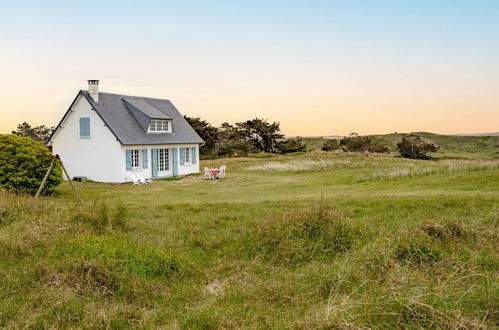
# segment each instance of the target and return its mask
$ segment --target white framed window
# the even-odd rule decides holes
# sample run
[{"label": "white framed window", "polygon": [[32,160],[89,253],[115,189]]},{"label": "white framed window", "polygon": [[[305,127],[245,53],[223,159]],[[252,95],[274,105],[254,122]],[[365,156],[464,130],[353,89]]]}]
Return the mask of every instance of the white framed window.
[{"label": "white framed window", "polygon": [[192,159],[191,154],[191,148],[184,148],[185,152],[184,153],[184,163],[186,164],[190,164]]},{"label": "white framed window", "polygon": [[162,133],[171,132],[171,124],[169,120],[151,120],[149,126],[149,128],[148,132],[151,133]]},{"label": "white framed window", "polygon": [[131,152],[131,165],[132,169],[140,169],[141,167],[140,157],[140,150],[138,149],[132,149]]}]

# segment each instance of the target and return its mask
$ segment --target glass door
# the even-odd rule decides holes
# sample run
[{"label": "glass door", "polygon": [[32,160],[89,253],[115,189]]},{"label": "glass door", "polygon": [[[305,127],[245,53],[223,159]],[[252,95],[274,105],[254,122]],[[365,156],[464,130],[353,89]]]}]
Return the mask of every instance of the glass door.
[{"label": "glass door", "polygon": [[170,174],[170,149],[158,149],[158,155],[156,164],[157,168],[157,176],[160,177],[165,176],[169,176]]}]

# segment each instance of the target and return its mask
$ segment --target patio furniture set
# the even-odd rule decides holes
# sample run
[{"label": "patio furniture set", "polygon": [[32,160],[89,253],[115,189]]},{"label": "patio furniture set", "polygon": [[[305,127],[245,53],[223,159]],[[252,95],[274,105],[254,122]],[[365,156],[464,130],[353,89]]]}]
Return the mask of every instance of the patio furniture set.
[{"label": "patio furniture set", "polygon": [[223,165],[219,167],[221,168],[211,168],[205,167],[204,170],[204,179],[207,180],[224,179],[225,177],[226,167],[227,166]]}]

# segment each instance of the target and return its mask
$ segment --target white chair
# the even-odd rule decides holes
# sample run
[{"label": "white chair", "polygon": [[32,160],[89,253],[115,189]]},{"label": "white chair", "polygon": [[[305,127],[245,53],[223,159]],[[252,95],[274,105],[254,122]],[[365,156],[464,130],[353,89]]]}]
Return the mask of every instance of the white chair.
[{"label": "white chair", "polygon": [[213,177],[211,170],[207,167],[205,167],[204,170],[204,178],[205,180],[209,180],[212,179],[212,175]]},{"label": "white chair", "polygon": [[137,174],[136,176],[138,179],[141,185],[142,184],[147,184],[152,182],[152,180],[150,179],[145,179],[141,174]]},{"label": "white chair", "polygon": [[139,185],[141,184],[138,178],[133,174],[131,174],[130,177],[133,183],[133,185]]},{"label": "white chair", "polygon": [[220,179],[224,179],[225,177],[226,165],[221,165],[223,166],[220,166],[218,175]]}]

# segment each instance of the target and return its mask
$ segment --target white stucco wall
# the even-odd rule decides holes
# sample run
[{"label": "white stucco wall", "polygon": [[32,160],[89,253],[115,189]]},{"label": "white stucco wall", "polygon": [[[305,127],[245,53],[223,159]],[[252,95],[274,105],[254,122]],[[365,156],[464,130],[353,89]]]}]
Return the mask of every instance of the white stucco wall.
[{"label": "white stucco wall", "polygon": [[[178,175],[185,175],[190,174],[199,173],[199,144],[168,144],[166,145],[141,145],[125,146],[121,146],[121,164],[122,182],[127,181],[131,181],[130,175],[134,173],[136,174],[140,174],[146,178],[152,178],[152,160],[151,149],[160,149],[165,148],[169,149],[176,148],[187,148],[196,147],[196,158],[197,160],[195,164],[188,164],[180,165],[179,158],[178,160],[179,167],[178,168]],[[128,149],[148,149],[148,169],[140,169],[129,171],[126,170],[125,151]],[[172,175],[173,169],[173,159],[170,159],[170,172]],[[177,152],[177,158],[181,157],[180,156],[180,152]],[[170,157],[172,157],[174,153],[170,153]]]},{"label": "white stucco wall", "polygon": [[[85,176],[90,180],[102,182],[123,182],[122,165],[121,145],[113,134],[104,124],[102,120],[84,97],[80,96],[73,105],[72,110],[65,119],[60,128],[53,137],[51,144],[52,145],[54,154],[59,154],[70,176]],[[80,138],[80,128],[79,120],[82,116],[90,118],[90,138]]]}]

